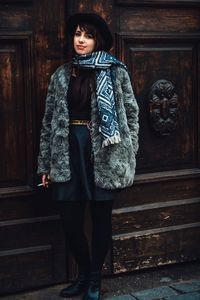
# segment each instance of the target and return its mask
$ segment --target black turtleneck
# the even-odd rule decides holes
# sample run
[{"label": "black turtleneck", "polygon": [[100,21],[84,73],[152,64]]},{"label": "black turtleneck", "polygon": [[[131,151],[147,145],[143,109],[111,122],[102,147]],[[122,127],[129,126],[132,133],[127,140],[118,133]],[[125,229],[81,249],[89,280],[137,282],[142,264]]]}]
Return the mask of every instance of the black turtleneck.
[{"label": "black turtleneck", "polygon": [[94,87],[95,73],[95,71],[90,69],[77,68],[73,70],[69,85],[67,98],[69,111],[70,120],[78,119],[85,120],[90,120],[91,110],[91,85],[92,83]]}]

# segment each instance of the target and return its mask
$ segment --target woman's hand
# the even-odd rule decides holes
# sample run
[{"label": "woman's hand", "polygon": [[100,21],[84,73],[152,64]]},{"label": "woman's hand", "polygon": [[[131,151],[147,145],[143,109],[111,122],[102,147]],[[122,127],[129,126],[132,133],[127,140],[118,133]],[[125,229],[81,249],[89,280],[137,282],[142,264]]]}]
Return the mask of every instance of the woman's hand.
[{"label": "woman's hand", "polygon": [[42,177],[42,181],[43,187],[44,187],[48,188],[50,183],[50,176],[47,174],[43,174]]}]

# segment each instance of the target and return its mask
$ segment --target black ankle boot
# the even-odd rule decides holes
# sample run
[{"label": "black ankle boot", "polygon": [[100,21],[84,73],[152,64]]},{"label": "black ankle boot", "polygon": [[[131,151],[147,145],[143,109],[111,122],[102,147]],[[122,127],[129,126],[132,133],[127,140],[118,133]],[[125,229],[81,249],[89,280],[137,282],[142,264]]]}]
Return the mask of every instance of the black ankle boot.
[{"label": "black ankle boot", "polygon": [[61,290],[60,295],[61,297],[68,298],[75,296],[76,296],[87,290],[89,283],[89,271],[80,271],[77,280],[75,281],[69,286]]},{"label": "black ankle boot", "polygon": [[100,300],[101,292],[101,273],[97,272],[99,273],[95,272],[97,273],[91,273],[88,289],[84,295],[82,299],[83,300]]}]

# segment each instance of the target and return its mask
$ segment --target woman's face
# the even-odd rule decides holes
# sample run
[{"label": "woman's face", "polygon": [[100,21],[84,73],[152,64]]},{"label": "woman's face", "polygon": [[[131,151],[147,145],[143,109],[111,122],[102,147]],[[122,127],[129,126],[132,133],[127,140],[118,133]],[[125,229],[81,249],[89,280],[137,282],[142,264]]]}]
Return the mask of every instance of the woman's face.
[{"label": "woman's face", "polygon": [[96,42],[92,34],[89,33],[83,30],[82,31],[78,25],[77,27],[74,35],[73,44],[74,44],[74,48],[75,52],[79,55],[83,55],[91,53],[94,50]]}]

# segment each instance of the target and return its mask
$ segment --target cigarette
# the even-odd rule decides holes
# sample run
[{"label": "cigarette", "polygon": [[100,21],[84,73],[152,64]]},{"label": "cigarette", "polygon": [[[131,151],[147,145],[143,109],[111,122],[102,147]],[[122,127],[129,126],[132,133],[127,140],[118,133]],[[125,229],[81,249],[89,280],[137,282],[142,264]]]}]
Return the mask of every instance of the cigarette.
[{"label": "cigarette", "polygon": [[43,186],[43,183],[41,183],[36,186]]}]

